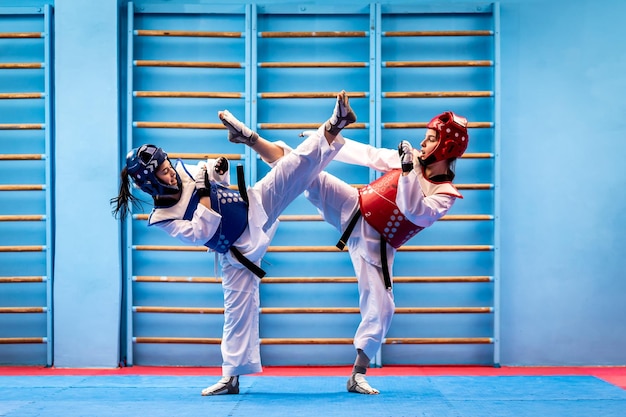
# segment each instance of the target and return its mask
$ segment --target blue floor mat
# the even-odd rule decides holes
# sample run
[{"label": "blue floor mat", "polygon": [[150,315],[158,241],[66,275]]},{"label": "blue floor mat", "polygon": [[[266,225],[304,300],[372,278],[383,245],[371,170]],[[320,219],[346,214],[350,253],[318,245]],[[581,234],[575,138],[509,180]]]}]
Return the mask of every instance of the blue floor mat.
[{"label": "blue floor mat", "polygon": [[528,416],[571,417],[626,417],[626,391],[592,376],[575,376],[423,377],[368,377],[370,384],[381,390],[381,394],[368,396],[345,392],[346,377],[242,377],[240,383],[240,395],[202,397],[199,391],[217,381],[217,377],[159,376],[0,376],[0,416],[13,417],[49,416],[80,417],[120,416],[173,417],[199,416],[206,417],[264,417],[269,416],[310,417],[340,416],[413,417],[524,417]]}]

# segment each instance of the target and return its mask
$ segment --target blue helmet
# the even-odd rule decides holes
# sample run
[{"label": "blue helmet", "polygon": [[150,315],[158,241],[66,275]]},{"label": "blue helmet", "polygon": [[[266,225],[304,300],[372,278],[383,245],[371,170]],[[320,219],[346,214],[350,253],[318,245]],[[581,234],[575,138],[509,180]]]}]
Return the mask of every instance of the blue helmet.
[{"label": "blue helmet", "polygon": [[177,172],[177,186],[171,186],[160,181],[156,175],[156,171],[161,164],[169,159],[166,153],[160,148],[154,145],[146,144],[132,150],[127,154],[126,163],[128,174],[132,179],[135,185],[145,192],[152,196],[176,194],[180,189],[181,183],[181,179]]}]

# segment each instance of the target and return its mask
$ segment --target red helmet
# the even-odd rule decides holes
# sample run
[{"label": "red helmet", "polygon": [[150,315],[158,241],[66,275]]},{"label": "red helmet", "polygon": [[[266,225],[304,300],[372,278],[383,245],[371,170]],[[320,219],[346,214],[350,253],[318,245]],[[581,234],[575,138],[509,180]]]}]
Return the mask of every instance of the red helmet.
[{"label": "red helmet", "polygon": [[469,138],[467,130],[467,119],[461,116],[457,115],[450,111],[447,111],[435,117],[428,123],[427,128],[432,129],[438,132],[439,142],[437,146],[430,156],[424,161],[427,165],[437,161],[445,160],[462,156],[467,148],[469,142]]}]

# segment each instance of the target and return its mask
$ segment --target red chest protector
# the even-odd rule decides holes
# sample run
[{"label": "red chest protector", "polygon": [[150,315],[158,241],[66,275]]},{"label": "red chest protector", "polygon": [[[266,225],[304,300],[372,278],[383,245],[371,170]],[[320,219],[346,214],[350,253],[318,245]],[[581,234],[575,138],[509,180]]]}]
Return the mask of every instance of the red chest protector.
[{"label": "red chest protector", "polygon": [[397,249],[423,229],[425,227],[418,226],[408,221],[400,211],[395,202],[398,188],[398,179],[402,172],[399,168],[388,172],[365,187],[359,190],[359,198],[361,214],[367,223],[371,225],[376,231],[380,233],[391,246]]}]

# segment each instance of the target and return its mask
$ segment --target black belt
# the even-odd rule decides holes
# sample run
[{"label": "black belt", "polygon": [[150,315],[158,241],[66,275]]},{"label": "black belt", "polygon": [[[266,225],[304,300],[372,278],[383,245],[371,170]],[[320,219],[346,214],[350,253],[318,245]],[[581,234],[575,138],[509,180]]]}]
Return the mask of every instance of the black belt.
[{"label": "black belt", "polygon": [[380,243],[381,263],[383,275],[384,283],[387,290],[391,290],[392,286],[390,274],[388,265],[387,254],[387,243],[384,237],[381,235],[380,239]]},{"label": "black belt", "polygon": [[[235,247],[231,245],[230,250],[234,257],[243,265],[257,276],[257,277],[262,278],[266,275],[265,271],[247,258]],[[243,165],[237,165],[237,173],[238,189],[240,194],[242,198],[247,204],[249,203],[248,198],[247,191],[245,185],[245,181],[244,170]]]},{"label": "black belt", "polygon": [[[387,257],[387,243],[382,234],[380,237],[380,247],[381,263],[384,282],[386,289],[391,290],[392,286]],[[347,241],[355,227],[357,222],[361,215],[360,207],[358,206],[350,221],[337,244],[336,247],[341,250],[345,248]]]},{"label": "black belt", "polygon": [[358,220],[361,215],[360,207],[358,205],[354,214],[353,214],[349,223],[337,244],[336,243],[336,247],[341,250],[345,248],[347,241],[353,230]]}]

